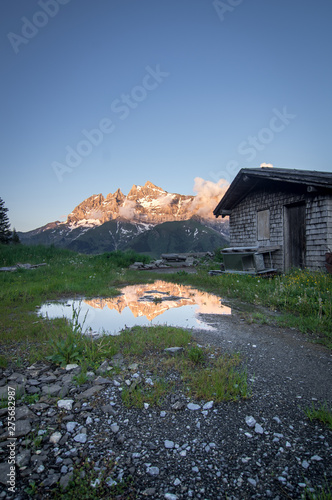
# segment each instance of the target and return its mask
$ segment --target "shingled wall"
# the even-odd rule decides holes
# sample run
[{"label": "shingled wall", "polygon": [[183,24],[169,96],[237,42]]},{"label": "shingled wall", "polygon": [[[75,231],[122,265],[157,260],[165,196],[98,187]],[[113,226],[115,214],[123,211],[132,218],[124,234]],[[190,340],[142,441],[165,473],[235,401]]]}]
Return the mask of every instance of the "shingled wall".
[{"label": "shingled wall", "polygon": [[[230,246],[271,246],[280,245],[281,249],[273,253],[273,264],[281,271],[285,271],[284,244],[284,214],[285,206],[305,201],[306,209],[306,267],[312,270],[325,269],[325,252],[332,248],[332,195],[315,195],[311,193],[299,194],[286,192],[261,190],[247,195],[244,200],[234,207],[230,216]],[[257,213],[261,210],[270,210],[270,238],[259,241],[257,236]]]}]

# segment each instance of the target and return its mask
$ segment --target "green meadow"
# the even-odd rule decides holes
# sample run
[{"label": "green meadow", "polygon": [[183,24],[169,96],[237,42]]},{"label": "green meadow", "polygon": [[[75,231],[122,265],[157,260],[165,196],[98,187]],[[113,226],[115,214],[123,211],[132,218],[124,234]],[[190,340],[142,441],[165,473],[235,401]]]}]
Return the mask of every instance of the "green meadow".
[{"label": "green meadow", "polygon": [[63,319],[49,320],[38,317],[35,313],[37,307],[46,301],[63,298],[94,297],[109,297],[119,294],[121,287],[130,284],[153,282],[156,278],[184,284],[216,294],[222,298],[233,299],[235,304],[240,304],[239,312],[248,323],[256,322],[296,328],[307,335],[308,339],[332,347],[332,276],[328,274],[296,270],[288,274],[267,278],[256,276],[225,274],[217,276],[209,276],[208,270],[219,266],[216,262],[199,266],[197,274],[190,274],[183,272],[172,274],[155,274],[131,270],[127,267],[136,260],[150,260],[132,251],[126,252],[113,252],[95,256],[90,256],[59,249],[54,247],[14,245],[0,245],[0,267],[11,266],[17,263],[47,264],[32,270],[20,269],[13,272],[0,272],[0,340],[2,347],[1,363],[5,363],[4,356],[18,362],[29,357],[29,362],[48,355],[49,341],[66,336],[71,330],[70,325]]}]

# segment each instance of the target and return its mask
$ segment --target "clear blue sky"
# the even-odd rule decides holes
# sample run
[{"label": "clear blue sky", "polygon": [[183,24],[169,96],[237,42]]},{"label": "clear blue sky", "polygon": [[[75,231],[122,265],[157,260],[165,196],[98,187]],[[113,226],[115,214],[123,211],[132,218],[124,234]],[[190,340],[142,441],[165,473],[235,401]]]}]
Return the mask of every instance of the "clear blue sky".
[{"label": "clear blue sky", "polygon": [[1,0],[1,103],[0,196],[5,202],[12,227],[25,231],[64,217],[82,200],[93,194],[114,192],[119,186],[126,195],[133,184],[143,184],[148,180],[170,192],[193,195],[194,177],[214,182],[221,178],[231,181],[241,167],[256,167],[265,162],[278,167],[331,171],[332,75],[332,0],[99,0]]}]

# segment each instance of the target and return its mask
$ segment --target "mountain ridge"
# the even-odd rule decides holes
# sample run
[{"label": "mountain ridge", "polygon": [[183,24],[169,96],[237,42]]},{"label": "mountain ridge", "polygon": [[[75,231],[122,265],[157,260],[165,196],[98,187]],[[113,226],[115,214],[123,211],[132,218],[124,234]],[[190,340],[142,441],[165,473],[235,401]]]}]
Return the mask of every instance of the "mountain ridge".
[{"label": "mountain ridge", "polygon": [[[67,217],[65,222],[55,221],[25,233],[18,233],[22,243],[54,245],[68,248],[85,253],[93,253],[138,247],[142,248],[141,253],[145,251],[155,256],[157,251],[163,243],[167,247],[174,247],[167,238],[175,238],[182,242],[177,251],[197,248],[205,248],[209,244],[226,243],[228,235],[228,221],[224,219],[215,219],[212,212],[221,195],[207,196],[195,196],[170,193],[148,181],[142,186],[134,184],[127,195],[123,194],[120,188],[105,197],[101,194],[95,194],[87,198],[77,205]],[[187,238],[182,233],[176,223],[187,221],[186,227]],[[195,240],[206,236],[206,228],[209,228],[207,240],[204,244]],[[172,224],[165,228],[155,229],[167,222]],[[145,233],[150,233],[146,238],[141,237]],[[144,241],[147,246],[144,250]]]}]

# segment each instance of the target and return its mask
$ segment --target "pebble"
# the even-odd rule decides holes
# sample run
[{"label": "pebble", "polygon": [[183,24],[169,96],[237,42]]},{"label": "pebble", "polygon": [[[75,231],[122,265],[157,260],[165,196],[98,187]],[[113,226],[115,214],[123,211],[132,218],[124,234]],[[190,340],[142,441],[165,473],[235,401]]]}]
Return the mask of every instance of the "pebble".
[{"label": "pebble", "polygon": [[66,426],[67,432],[72,433],[77,425],[79,425],[78,422],[71,421],[73,422],[67,422]]},{"label": "pebble", "polygon": [[249,428],[250,427],[254,427],[256,423],[256,421],[253,416],[246,416],[245,421]]},{"label": "pebble", "polygon": [[84,444],[87,440],[87,435],[84,433],[80,433],[75,436],[74,435],[74,440],[77,442],[82,443]]},{"label": "pebble", "polygon": [[201,408],[200,405],[193,403],[189,403],[187,406],[188,409],[194,411],[199,410]]},{"label": "pebble", "polygon": [[261,425],[257,423],[255,425],[255,429],[254,429],[257,434],[263,434],[264,431]]},{"label": "pebble", "polygon": [[59,400],[57,403],[58,408],[65,409],[69,411],[70,409],[71,411],[74,401],[75,400],[70,399],[68,400]]},{"label": "pebble", "polygon": [[53,444],[57,444],[60,440],[62,436],[60,432],[56,432],[52,433],[52,434],[49,439],[49,442]]},{"label": "pebble", "polygon": [[203,410],[207,410],[212,409],[214,402],[212,401],[208,401],[210,402],[205,403],[203,407]]},{"label": "pebble", "polygon": [[159,469],[158,467],[154,466],[148,466],[146,470],[147,474],[152,475],[150,476],[155,476],[159,475],[160,470]]}]

